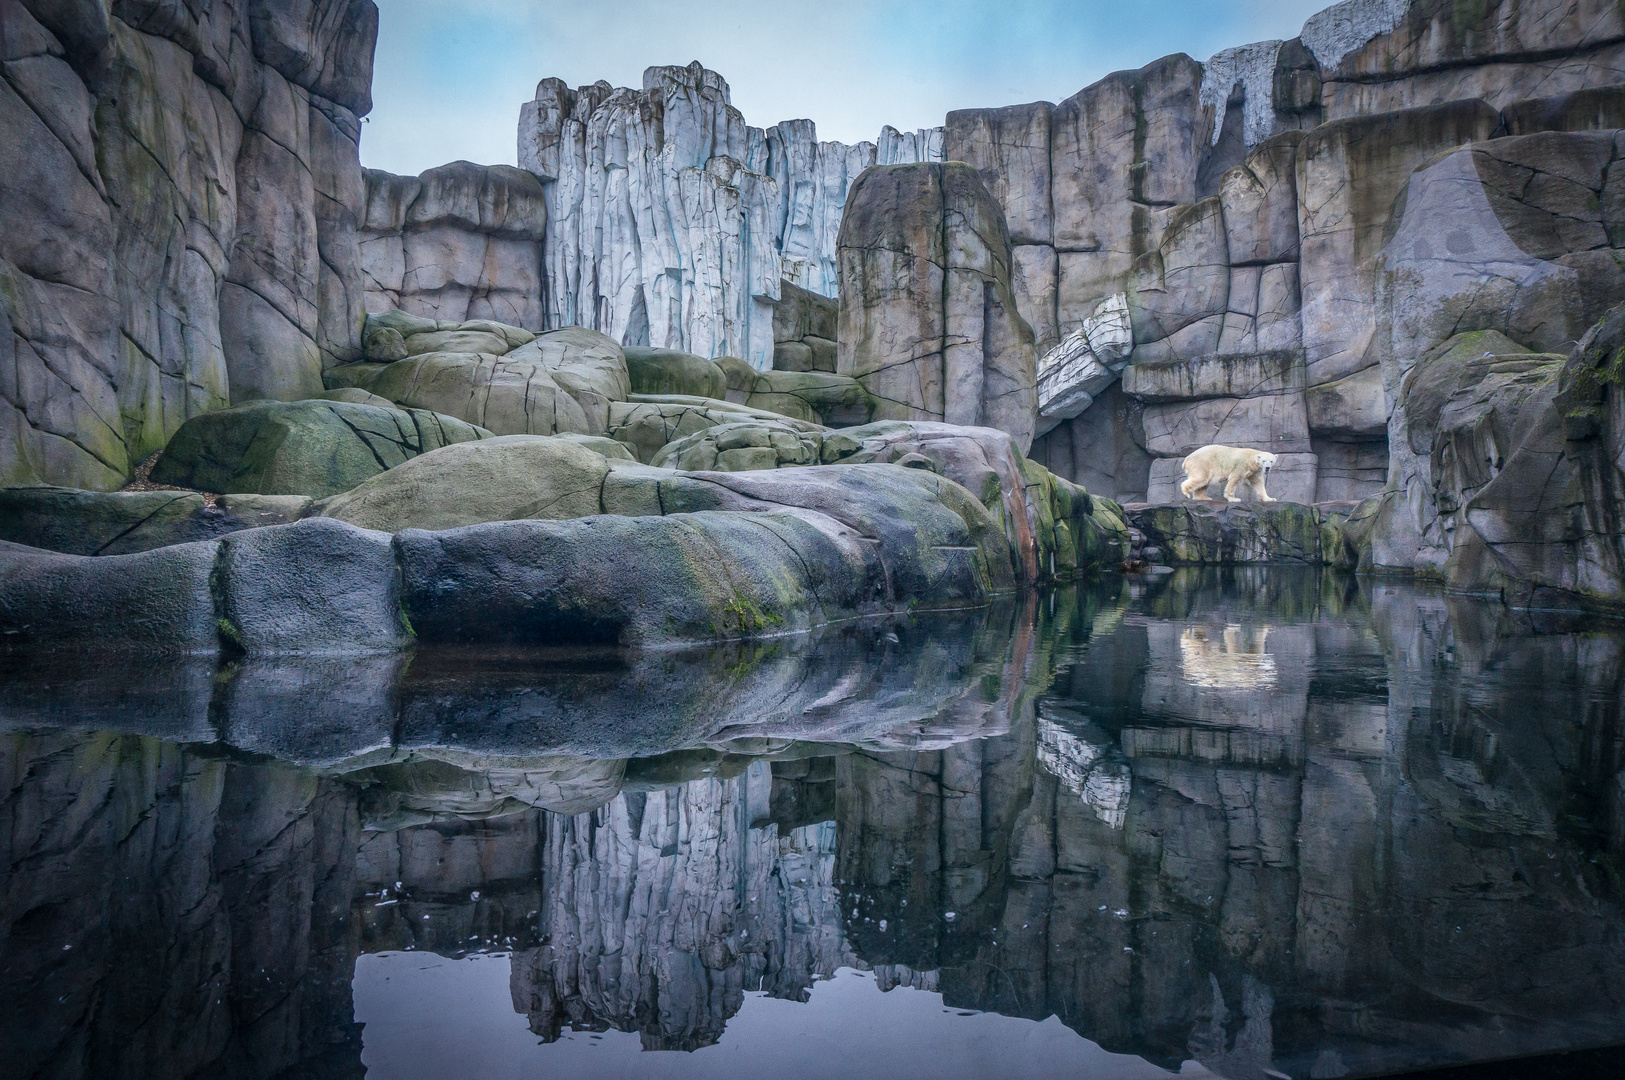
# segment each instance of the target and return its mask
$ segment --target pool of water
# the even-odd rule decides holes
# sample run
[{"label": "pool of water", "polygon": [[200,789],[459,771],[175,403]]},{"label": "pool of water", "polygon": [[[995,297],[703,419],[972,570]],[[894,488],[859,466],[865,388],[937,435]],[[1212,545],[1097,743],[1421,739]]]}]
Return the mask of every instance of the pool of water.
[{"label": "pool of water", "polygon": [[1625,625],[1518,613],[1413,587],[1282,568],[1183,572],[1030,595],[982,611],[851,624],[806,637],[655,653],[440,649],[409,656],[229,662],[107,653],[0,658],[0,1044],[13,1077],[958,1077],[1353,1076],[1625,1042],[1625,747],[1621,747]]}]

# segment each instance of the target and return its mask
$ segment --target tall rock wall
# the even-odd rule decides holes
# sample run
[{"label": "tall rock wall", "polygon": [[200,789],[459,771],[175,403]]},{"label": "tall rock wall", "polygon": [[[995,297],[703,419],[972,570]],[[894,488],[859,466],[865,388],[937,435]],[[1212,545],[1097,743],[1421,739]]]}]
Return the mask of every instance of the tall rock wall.
[{"label": "tall rock wall", "polygon": [[546,328],[541,247],[547,222],[544,189],[533,174],[508,166],[482,166],[459,160],[410,178],[376,170],[366,170],[366,206],[360,234],[360,257],[367,310],[378,314],[396,308],[424,318],[457,322],[488,319],[538,332]]},{"label": "tall rock wall", "polygon": [[0,215],[0,483],[54,482],[101,490],[122,484],[133,464],[160,447],[187,417],[248,397],[300,397],[321,390],[322,368],[358,359],[363,303],[356,234],[366,195],[358,157],[359,118],[371,108],[370,81],[377,12],[371,0],[320,0],[300,5],[248,0],[169,5],[8,0],[0,6]]},{"label": "tall rock wall", "polygon": [[[1207,442],[1234,442],[1286,455],[1272,479],[1280,496],[1304,501],[1365,498],[1386,484],[1393,394],[1381,373],[1385,359],[1404,366],[1454,332],[1498,325],[1488,312],[1439,333],[1395,339],[1386,324],[1416,320],[1390,307],[1398,293],[1382,284],[1411,173],[1459,145],[1543,131],[1613,130],[1625,125],[1625,22],[1618,6],[1590,0],[1499,0],[1470,6],[1435,0],[1346,0],[1310,18],[1299,38],[1227,49],[1201,64],[1179,55],[1109,76],[1066,101],[950,113],[945,130],[946,156],[974,164],[1009,221],[1016,301],[1044,354],[1080,327],[1102,300],[1123,292],[1134,317],[1134,352],[1123,386],[1143,407],[1143,425],[1123,424],[1122,409],[1090,409],[1037,440],[1033,456],[1074,479],[1108,480],[1118,499],[1174,499],[1180,458]],[[1555,316],[1576,337],[1619,294],[1596,244],[1571,229],[1520,251],[1530,259],[1585,262],[1585,311]],[[1576,148],[1563,165],[1543,164],[1546,175],[1586,173],[1591,161]],[[1459,271],[1456,293],[1471,290],[1479,267]],[[1107,478],[1079,463],[1104,459],[1118,462]],[[1550,347],[1531,335],[1512,337],[1536,351]],[[1563,197],[1534,191],[1535,203]]]},{"label": "tall rock wall", "polygon": [[840,320],[836,371],[856,378],[877,401],[877,415],[887,419],[928,420],[995,428],[1007,433],[1023,452],[1030,446],[1036,417],[1036,360],[1031,329],[1019,314],[1013,289],[1011,249],[1001,212],[972,167],[960,162],[885,166],[867,171],[852,190],[839,241]]},{"label": "tall rock wall", "polygon": [[542,79],[534,100],[523,105],[519,128],[519,163],[544,181],[550,227],[543,242],[548,326],[581,325],[604,332],[623,344],[675,349],[709,357],[732,354],[766,370],[774,354],[773,315],[781,278],[826,296],[835,294],[835,247],[847,193],[856,176],[871,165],[942,159],[941,132],[883,130],[879,143],[818,142],[812,121],[794,120],[766,129],[750,127],[730,102],[726,81],[697,63],[684,67],[652,67],[645,72],[643,89],[615,88],[604,82],[571,90],[558,79]]}]

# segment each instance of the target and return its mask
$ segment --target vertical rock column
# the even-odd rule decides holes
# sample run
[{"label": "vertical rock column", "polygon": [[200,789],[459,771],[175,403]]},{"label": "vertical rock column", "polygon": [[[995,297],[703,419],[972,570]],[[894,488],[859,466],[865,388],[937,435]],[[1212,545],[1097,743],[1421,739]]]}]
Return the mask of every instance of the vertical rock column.
[{"label": "vertical rock column", "polygon": [[881,417],[993,427],[1008,433],[1024,453],[1031,446],[1036,413],[1036,357],[1031,329],[1017,310],[1011,286],[1011,247],[1003,215],[971,165],[951,162],[876,167],[860,177],[850,193],[838,243],[840,311],[837,372],[855,377],[879,400]]}]

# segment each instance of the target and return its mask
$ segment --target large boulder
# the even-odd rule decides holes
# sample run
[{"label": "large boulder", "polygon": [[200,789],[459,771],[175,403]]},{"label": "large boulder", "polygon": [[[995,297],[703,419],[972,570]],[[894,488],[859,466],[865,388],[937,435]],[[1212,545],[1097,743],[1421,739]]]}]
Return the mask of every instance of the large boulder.
[{"label": "large boulder", "polygon": [[325,497],[353,488],[367,478],[428,451],[452,444],[489,437],[490,432],[449,416],[420,409],[397,409],[345,402],[314,400],[295,402],[255,402],[194,417],[180,428],[151,471],[153,482],[206,491]]},{"label": "large boulder", "polygon": [[547,224],[546,199],[541,181],[529,172],[506,165],[483,166],[457,160],[411,178],[368,169],[365,175],[365,211],[360,223],[359,244],[368,310],[400,309],[435,319],[460,320],[487,318],[539,330],[547,323],[542,305],[541,244]]},{"label": "large boulder", "polygon": [[1617,307],[1590,330],[1570,355],[1534,353],[1492,330],[1459,334],[1424,354],[1404,377],[1395,411],[1394,466],[1390,488],[1360,505],[1345,529],[1359,548],[1362,569],[1409,571],[1442,580],[1450,589],[1497,596],[1514,606],[1625,611],[1625,543],[1617,508],[1625,503],[1625,414],[1616,397],[1625,378],[1625,307]]},{"label": "large boulder", "polygon": [[781,421],[752,419],[722,424],[704,429],[669,443],[656,453],[650,463],[655,467],[695,471],[744,471],[819,464],[823,441],[821,433],[803,431]]},{"label": "large boulder", "polygon": [[772,473],[711,474],[703,479],[656,471],[633,482],[657,485],[667,516],[598,516],[572,521],[510,520],[435,533],[410,530],[399,535],[407,614],[424,640],[649,644],[781,633],[914,601],[920,608],[974,606],[1013,583],[998,526],[967,493],[939,477],[902,469],[869,466],[780,470]]},{"label": "large boulder", "polygon": [[856,378],[877,401],[876,415],[889,419],[935,421],[992,427],[1009,433],[1023,453],[1032,443],[1035,408],[1036,357],[1032,330],[1018,312],[1011,286],[1011,248],[1003,214],[972,167],[960,162],[877,167],[862,174],[849,194],[838,247],[840,318],[838,373]]},{"label": "large boulder", "polygon": [[632,392],[640,394],[673,394],[722,399],[726,397],[728,386],[722,371],[712,360],[675,350],[627,346],[624,350]]},{"label": "large boulder", "polygon": [[835,374],[837,361],[838,303],[834,299],[802,288],[787,280],[780,283],[780,297],[773,309],[773,370],[794,372],[817,371]]},{"label": "large boulder", "polygon": [[640,462],[651,463],[662,448],[685,437],[718,425],[751,420],[787,425],[795,430],[809,433],[823,430],[821,425],[726,401],[681,395],[632,395],[632,401],[613,403],[609,411],[608,436],[625,444]]},{"label": "large boulder", "polygon": [[991,429],[920,422],[885,421],[826,434],[823,443],[822,460],[841,463],[888,462],[937,472],[969,490],[1004,527],[1016,576],[1029,582],[1070,575],[1074,569],[1119,565],[1124,561],[1126,535],[1119,506],[1105,499],[1098,499],[1020,454],[1009,434]]},{"label": "large boulder", "polygon": [[536,335],[517,328],[482,320],[460,323],[437,322],[394,311],[368,317],[366,338],[368,362],[329,372],[328,383],[356,387],[405,405],[444,412],[503,435],[572,433],[601,436],[607,429],[610,403],[626,399],[632,389],[622,348],[602,334],[578,326]]},{"label": "large boulder", "polygon": [[567,519],[602,513],[600,493],[609,465],[604,456],[567,439],[515,434],[444,448],[444,452],[423,455],[404,466],[378,475],[320,505],[318,513],[364,528],[393,532],[408,528],[437,530],[484,522],[525,518]]},{"label": "large boulder", "polygon": [[858,381],[848,376],[816,371],[800,372],[774,370],[759,372],[747,368],[742,362],[734,361],[731,367],[725,368],[729,376],[728,399],[797,419],[837,427],[867,423],[872,418],[877,404]]}]

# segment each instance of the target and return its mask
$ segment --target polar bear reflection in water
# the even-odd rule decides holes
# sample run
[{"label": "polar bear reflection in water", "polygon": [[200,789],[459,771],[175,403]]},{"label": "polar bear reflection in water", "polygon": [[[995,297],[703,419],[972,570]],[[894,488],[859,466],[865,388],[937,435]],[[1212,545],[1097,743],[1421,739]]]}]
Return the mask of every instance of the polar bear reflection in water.
[{"label": "polar bear reflection in water", "polygon": [[1180,665],[1185,682],[1195,686],[1214,689],[1255,689],[1271,687],[1276,683],[1276,659],[1265,650],[1270,627],[1246,627],[1230,623],[1219,630],[1215,627],[1198,625],[1185,628],[1180,637]]}]

